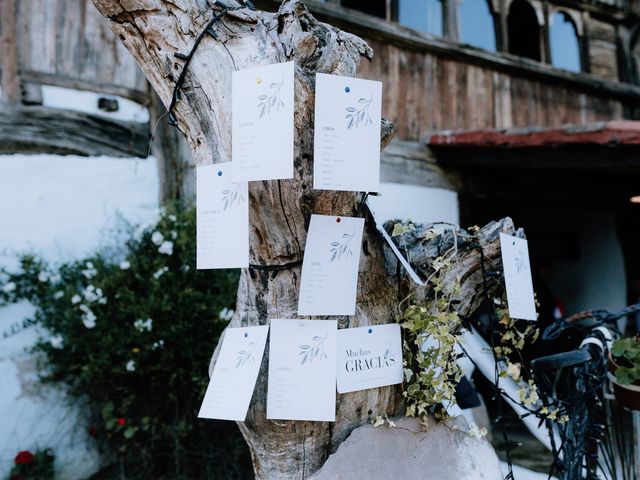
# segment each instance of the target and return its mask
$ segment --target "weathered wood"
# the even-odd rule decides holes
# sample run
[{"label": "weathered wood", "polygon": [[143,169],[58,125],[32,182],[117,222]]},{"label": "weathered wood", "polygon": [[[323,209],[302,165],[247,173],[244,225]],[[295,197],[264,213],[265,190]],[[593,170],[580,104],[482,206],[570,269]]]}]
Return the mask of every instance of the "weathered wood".
[{"label": "weathered wood", "polygon": [[147,124],[117,121],[94,115],[79,112],[33,106],[6,106],[0,109],[0,153],[45,153],[72,154],[85,156],[106,155],[118,157],[146,157],[149,141]]},{"label": "weathered wood", "polygon": [[381,155],[381,181],[411,185],[415,185],[459,191],[461,187],[461,183],[458,177],[454,172],[446,170],[436,164],[436,160],[433,154],[426,145],[416,142],[409,142],[397,140],[393,140]]},{"label": "weathered wood", "polygon": [[2,87],[2,93],[0,100],[2,103],[10,105],[19,103],[20,99],[20,85],[18,77],[18,52],[17,39],[16,16],[17,7],[16,0],[1,0],[0,5],[0,70],[2,74],[0,86]]}]

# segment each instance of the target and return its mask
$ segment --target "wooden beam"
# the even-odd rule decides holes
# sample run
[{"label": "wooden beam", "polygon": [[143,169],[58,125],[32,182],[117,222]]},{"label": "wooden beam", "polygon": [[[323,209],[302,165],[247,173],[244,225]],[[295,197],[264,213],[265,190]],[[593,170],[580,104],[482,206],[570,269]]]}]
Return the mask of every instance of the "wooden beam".
[{"label": "wooden beam", "polygon": [[117,157],[146,157],[148,152],[149,136],[148,124],[118,121],[79,112],[33,106],[6,106],[0,109],[0,154],[19,153],[39,153],[72,154],[84,156],[105,155]]},{"label": "wooden beam", "polygon": [[2,73],[2,79],[0,84],[2,88],[2,93],[0,100],[3,104],[15,104],[19,103],[21,98],[20,83],[18,76],[17,20],[16,16],[17,8],[16,0],[1,0],[0,3],[0,69]]},{"label": "wooden beam", "polygon": [[462,184],[457,174],[438,165],[433,154],[426,145],[416,142],[393,140],[381,154],[381,181],[386,182],[414,185],[458,191],[462,188]]}]

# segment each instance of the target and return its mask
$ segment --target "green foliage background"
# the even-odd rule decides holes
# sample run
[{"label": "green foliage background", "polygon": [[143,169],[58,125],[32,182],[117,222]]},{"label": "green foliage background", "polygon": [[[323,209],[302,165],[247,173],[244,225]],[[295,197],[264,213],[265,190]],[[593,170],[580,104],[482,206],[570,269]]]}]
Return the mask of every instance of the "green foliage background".
[{"label": "green foliage background", "polygon": [[198,420],[197,413],[208,382],[208,368],[211,354],[228,319],[221,318],[220,311],[234,308],[238,277],[237,271],[196,270],[195,211],[191,209],[162,215],[157,225],[137,232],[117,254],[103,253],[53,269],[34,256],[23,256],[19,272],[2,272],[0,280],[0,305],[26,299],[36,307],[35,317],[25,323],[42,327],[43,338],[34,349],[42,354],[42,380],[63,384],[73,397],[87,399],[92,434],[103,447],[113,464],[95,478],[163,479],[229,479],[252,478],[250,456],[235,423]]}]

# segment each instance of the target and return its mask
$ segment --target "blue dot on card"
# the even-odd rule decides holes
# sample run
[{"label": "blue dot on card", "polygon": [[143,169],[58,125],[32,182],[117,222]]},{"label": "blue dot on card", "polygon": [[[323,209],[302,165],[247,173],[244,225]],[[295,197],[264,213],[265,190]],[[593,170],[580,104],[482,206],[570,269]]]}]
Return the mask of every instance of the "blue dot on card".
[{"label": "blue dot on card", "polygon": [[369,335],[370,334],[372,333],[372,329],[370,327],[368,330]]},{"label": "blue dot on card", "polygon": [[244,335],[244,337],[248,337],[248,333],[245,332]]},{"label": "blue dot on card", "polygon": [[345,86],[345,89],[344,89],[346,93],[349,93],[350,92],[350,88],[349,86]]},{"label": "blue dot on card", "polygon": [[222,176],[222,172],[220,169],[217,173],[218,176]]}]

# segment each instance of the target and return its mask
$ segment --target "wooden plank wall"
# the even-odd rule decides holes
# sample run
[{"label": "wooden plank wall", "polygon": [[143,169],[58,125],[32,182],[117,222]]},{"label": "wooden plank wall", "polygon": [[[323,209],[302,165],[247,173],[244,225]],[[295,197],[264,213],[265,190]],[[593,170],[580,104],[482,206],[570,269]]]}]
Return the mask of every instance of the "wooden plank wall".
[{"label": "wooden plank wall", "polygon": [[618,100],[578,91],[574,88],[497,71],[488,67],[479,66],[425,52],[403,49],[391,44],[367,40],[376,53],[372,63],[362,61],[359,77],[384,81],[383,115],[395,123],[398,131],[398,138],[407,141],[425,142],[433,131],[542,126],[548,127],[569,124],[583,124],[601,120],[622,119],[623,115],[622,103]]},{"label": "wooden plank wall", "polygon": [[89,0],[28,0],[18,2],[18,26],[20,67],[24,80],[45,79],[44,84],[58,76],[63,84],[96,85],[97,89],[108,92],[110,86],[116,87],[113,93],[121,93],[127,89],[137,92],[147,92],[146,80],[133,58],[123,45],[110,30],[107,20],[103,18]]}]

